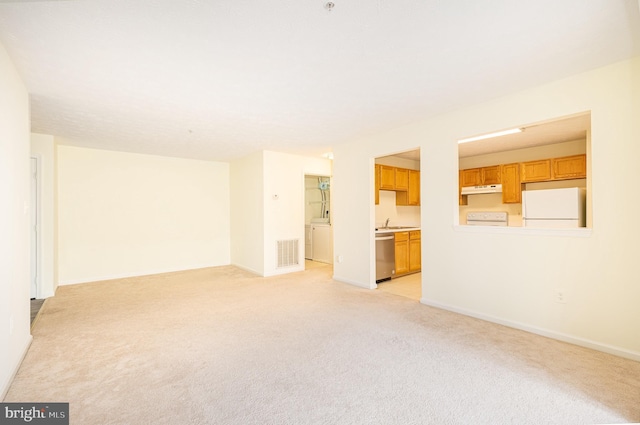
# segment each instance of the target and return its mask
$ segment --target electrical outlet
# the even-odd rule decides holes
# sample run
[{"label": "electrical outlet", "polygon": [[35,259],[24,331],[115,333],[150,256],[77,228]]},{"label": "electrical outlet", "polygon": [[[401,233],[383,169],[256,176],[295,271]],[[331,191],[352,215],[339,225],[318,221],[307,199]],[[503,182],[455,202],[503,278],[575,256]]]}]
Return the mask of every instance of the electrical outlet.
[{"label": "electrical outlet", "polygon": [[555,292],[555,300],[557,303],[566,304],[567,302],[567,294],[565,290],[563,289],[556,289]]}]

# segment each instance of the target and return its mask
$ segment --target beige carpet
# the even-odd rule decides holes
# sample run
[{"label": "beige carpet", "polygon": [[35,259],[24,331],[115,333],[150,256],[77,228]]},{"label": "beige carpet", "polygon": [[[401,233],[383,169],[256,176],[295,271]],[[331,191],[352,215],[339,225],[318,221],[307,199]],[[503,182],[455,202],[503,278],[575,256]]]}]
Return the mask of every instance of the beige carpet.
[{"label": "beige carpet", "polygon": [[34,341],[5,401],[70,402],[71,424],[522,424],[596,424],[640,421],[640,367],[638,363],[428,307],[406,298],[381,291],[370,291],[331,281],[331,266],[273,278],[259,278],[231,266],[62,287],[45,304],[33,330]]}]

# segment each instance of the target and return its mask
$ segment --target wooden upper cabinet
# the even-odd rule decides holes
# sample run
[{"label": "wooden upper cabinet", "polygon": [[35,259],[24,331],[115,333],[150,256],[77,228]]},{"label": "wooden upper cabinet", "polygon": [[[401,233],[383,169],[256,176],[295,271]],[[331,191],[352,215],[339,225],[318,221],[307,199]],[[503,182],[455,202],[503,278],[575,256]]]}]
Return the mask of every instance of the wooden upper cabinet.
[{"label": "wooden upper cabinet", "polygon": [[553,176],[554,180],[584,178],[586,177],[586,155],[578,155],[552,159],[553,169]]},{"label": "wooden upper cabinet", "polygon": [[459,205],[467,205],[468,201],[467,199],[467,195],[462,195],[461,190],[462,186],[463,170],[459,170],[459,180],[458,178],[459,188],[458,192],[459,194]]},{"label": "wooden upper cabinet", "polygon": [[398,191],[403,191],[401,190],[407,191],[409,188],[409,170],[402,168],[395,168],[395,190]]},{"label": "wooden upper cabinet", "polygon": [[420,205],[420,171],[414,170],[409,170],[409,175],[408,198],[408,205],[416,206]]},{"label": "wooden upper cabinet", "polygon": [[461,187],[481,185],[502,184],[502,202],[506,204],[511,203],[521,203],[522,195],[522,183],[538,182],[560,180],[586,178],[586,154],[539,160],[463,170],[459,170],[459,205],[467,205],[467,197],[461,194]]},{"label": "wooden upper cabinet", "polygon": [[385,190],[395,190],[396,185],[395,180],[396,175],[394,167],[384,165],[380,165],[380,189]]},{"label": "wooden upper cabinet", "polygon": [[495,166],[469,169],[462,170],[461,179],[461,186],[464,187],[481,185],[498,184],[501,182],[501,168],[500,164]]},{"label": "wooden upper cabinet", "polygon": [[380,180],[380,165],[376,164],[375,163],[374,169],[375,189],[375,204],[377,205],[379,204],[379,200]]},{"label": "wooden upper cabinet", "polygon": [[481,167],[481,184],[485,185],[496,184],[501,184],[501,168],[500,164],[495,166],[487,167]]},{"label": "wooden upper cabinet", "polygon": [[508,164],[502,165],[501,175],[502,187],[502,203],[521,203],[521,196],[520,167],[518,163],[514,163],[512,164]]},{"label": "wooden upper cabinet", "polygon": [[461,179],[461,187],[475,186],[480,185],[482,180],[482,173],[480,168],[475,168],[473,169],[468,169],[462,170]]},{"label": "wooden upper cabinet", "polygon": [[521,183],[544,181],[552,180],[552,176],[551,159],[532,161],[521,163],[520,171],[521,175]]},{"label": "wooden upper cabinet", "polygon": [[408,170],[408,190],[402,190],[400,189],[396,190],[396,205],[403,206],[416,206],[420,205],[420,171],[414,170]]},{"label": "wooden upper cabinet", "polygon": [[396,205],[407,206],[416,206],[420,205],[420,171],[401,168],[379,164],[375,164],[375,203],[379,205],[379,190],[390,190],[396,192]]}]

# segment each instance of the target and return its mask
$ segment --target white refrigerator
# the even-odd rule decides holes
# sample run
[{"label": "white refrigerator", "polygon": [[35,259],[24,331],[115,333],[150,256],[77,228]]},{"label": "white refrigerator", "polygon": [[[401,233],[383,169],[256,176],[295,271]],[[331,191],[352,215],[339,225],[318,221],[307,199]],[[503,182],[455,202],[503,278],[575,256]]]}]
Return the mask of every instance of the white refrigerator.
[{"label": "white refrigerator", "polygon": [[548,228],[577,228],[586,226],[586,190],[583,188],[563,188],[561,189],[527,190],[522,192],[522,203],[523,227]]}]

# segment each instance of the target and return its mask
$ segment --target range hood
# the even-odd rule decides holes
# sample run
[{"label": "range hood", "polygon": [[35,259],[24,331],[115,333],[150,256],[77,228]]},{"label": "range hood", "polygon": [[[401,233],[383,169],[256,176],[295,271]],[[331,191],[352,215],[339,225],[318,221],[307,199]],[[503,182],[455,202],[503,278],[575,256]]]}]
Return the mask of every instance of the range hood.
[{"label": "range hood", "polygon": [[502,191],[502,184],[495,184],[493,185],[484,185],[476,186],[462,187],[461,192],[462,195],[478,194],[501,193]]}]

